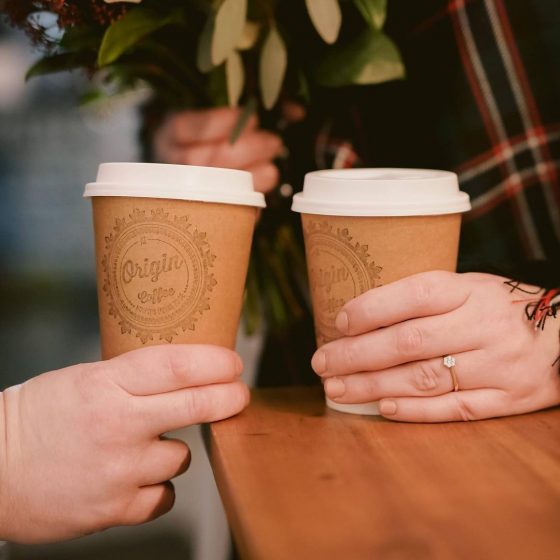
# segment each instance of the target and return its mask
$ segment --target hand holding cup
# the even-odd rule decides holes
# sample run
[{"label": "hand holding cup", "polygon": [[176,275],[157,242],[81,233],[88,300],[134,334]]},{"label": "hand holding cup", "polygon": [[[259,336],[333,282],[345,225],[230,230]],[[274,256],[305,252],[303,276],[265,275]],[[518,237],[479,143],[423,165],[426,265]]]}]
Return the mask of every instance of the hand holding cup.
[{"label": "hand holding cup", "polygon": [[[336,317],[336,325],[343,337],[324,346],[313,356],[312,366],[323,379],[327,396],[338,403],[359,403],[379,400],[380,413],[390,419],[413,422],[439,422],[459,420],[472,420],[530,412],[560,403],[560,377],[558,369],[560,317],[549,316],[542,331],[526,318],[524,312],[529,293],[538,294],[540,290],[534,286],[516,287],[503,278],[485,274],[460,274],[438,271],[415,275],[372,290],[347,303]],[[442,359],[447,355],[454,357],[453,375]],[[458,390],[454,390],[454,375]]]},{"label": "hand holding cup", "polygon": [[[348,169],[313,172],[306,175],[303,193],[295,195],[292,208],[302,214],[302,218],[317,343],[319,347],[342,336],[335,324],[337,314],[346,302],[373,288],[378,289],[407,276],[429,270],[456,270],[461,214],[470,208],[468,196],[459,190],[456,174],[444,171],[409,169]],[[361,414],[378,414],[377,402],[361,400],[358,405],[350,401],[330,399],[327,392],[327,405],[337,411]]]},{"label": "hand holding cup", "polygon": [[0,539],[25,543],[36,543],[74,538],[113,526],[139,524],[160,516],[172,507],[174,499],[173,487],[169,480],[185,471],[190,461],[189,448],[181,441],[159,437],[165,432],[193,424],[216,421],[237,414],[248,404],[249,396],[246,386],[238,380],[243,365],[235,352],[215,346],[171,345],[140,349],[104,362],[78,365],[43,374],[0,394]]}]

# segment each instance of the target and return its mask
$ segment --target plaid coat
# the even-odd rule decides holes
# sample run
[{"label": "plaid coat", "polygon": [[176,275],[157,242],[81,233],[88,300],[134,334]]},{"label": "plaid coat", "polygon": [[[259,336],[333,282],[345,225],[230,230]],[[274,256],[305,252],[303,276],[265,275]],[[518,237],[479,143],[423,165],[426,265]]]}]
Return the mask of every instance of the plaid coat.
[{"label": "plaid coat", "polygon": [[527,262],[549,259],[547,283],[560,283],[560,1],[553,0],[390,0],[387,30],[401,48],[407,71],[407,80],[370,87],[333,91],[323,99],[324,115],[338,107],[332,117],[326,118],[315,143],[315,162],[318,167],[393,166],[451,169],[458,173],[462,189],[470,194],[473,210],[464,219],[461,247],[463,268],[487,268],[505,271],[521,270]]}]

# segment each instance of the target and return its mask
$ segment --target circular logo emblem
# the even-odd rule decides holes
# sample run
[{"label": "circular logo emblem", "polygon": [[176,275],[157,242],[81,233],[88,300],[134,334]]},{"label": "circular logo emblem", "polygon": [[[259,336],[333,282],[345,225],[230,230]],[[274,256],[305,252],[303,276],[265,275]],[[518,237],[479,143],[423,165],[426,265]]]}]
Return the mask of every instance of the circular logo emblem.
[{"label": "circular logo emblem", "polygon": [[135,209],[128,219],[117,219],[113,231],[106,239],[106,252],[102,260],[104,275],[103,289],[109,302],[109,314],[118,320],[122,333],[135,334],[144,343],[158,335],[160,340],[171,342],[180,330],[194,330],[198,319],[210,306],[209,293],[217,283],[210,270],[216,257],[211,252],[205,233],[194,228],[187,217],[171,217],[161,209],[148,213]]},{"label": "circular logo emblem", "polygon": [[344,304],[351,299],[376,286],[376,282],[380,277],[381,267],[375,264],[368,253],[368,246],[354,241],[347,228],[334,228],[326,222],[311,222],[308,226],[306,232],[310,282],[313,302],[316,333],[320,345],[340,337],[335,325],[336,315]]}]

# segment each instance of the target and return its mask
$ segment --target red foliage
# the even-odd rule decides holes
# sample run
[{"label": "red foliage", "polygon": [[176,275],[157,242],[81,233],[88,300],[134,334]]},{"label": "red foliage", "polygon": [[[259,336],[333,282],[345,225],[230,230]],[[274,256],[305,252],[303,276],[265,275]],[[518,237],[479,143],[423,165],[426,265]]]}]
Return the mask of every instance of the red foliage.
[{"label": "red foliage", "polygon": [[88,25],[105,26],[118,19],[127,11],[129,5],[124,3],[108,4],[101,0],[77,0],[73,1],[63,0],[5,0],[0,5],[2,11],[6,13],[11,24],[16,27],[23,29],[35,43],[49,44],[50,41],[44,27],[39,24],[36,17],[39,12],[49,12],[57,15],[57,24],[62,29],[75,26]]}]

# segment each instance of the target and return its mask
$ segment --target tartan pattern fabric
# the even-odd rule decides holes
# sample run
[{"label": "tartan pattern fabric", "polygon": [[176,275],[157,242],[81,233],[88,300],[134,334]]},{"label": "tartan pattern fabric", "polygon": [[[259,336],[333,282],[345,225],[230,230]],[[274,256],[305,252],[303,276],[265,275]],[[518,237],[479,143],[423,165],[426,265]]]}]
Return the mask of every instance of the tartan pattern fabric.
[{"label": "tartan pattern fabric", "polygon": [[[352,138],[358,155],[352,161],[352,165],[431,167],[455,170],[458,174],[461,188],[470,194],[473,208],[464,218],[461,250],[463,258],[509,268],[531,259],[558,259],[560,255],[560,2],[556,0],[425,0],[418,2],[391,0],[389,4],[388,30],[402,50],[408,74],[405,81],[373,87],[369,91],[351,94],[363,117],[359,125],[347,130],[348,116],[342,114],[342,138]],[[336,137],[336,127],[332,127],[334,143],[322,142],[332,154],[349,142]]]}]

